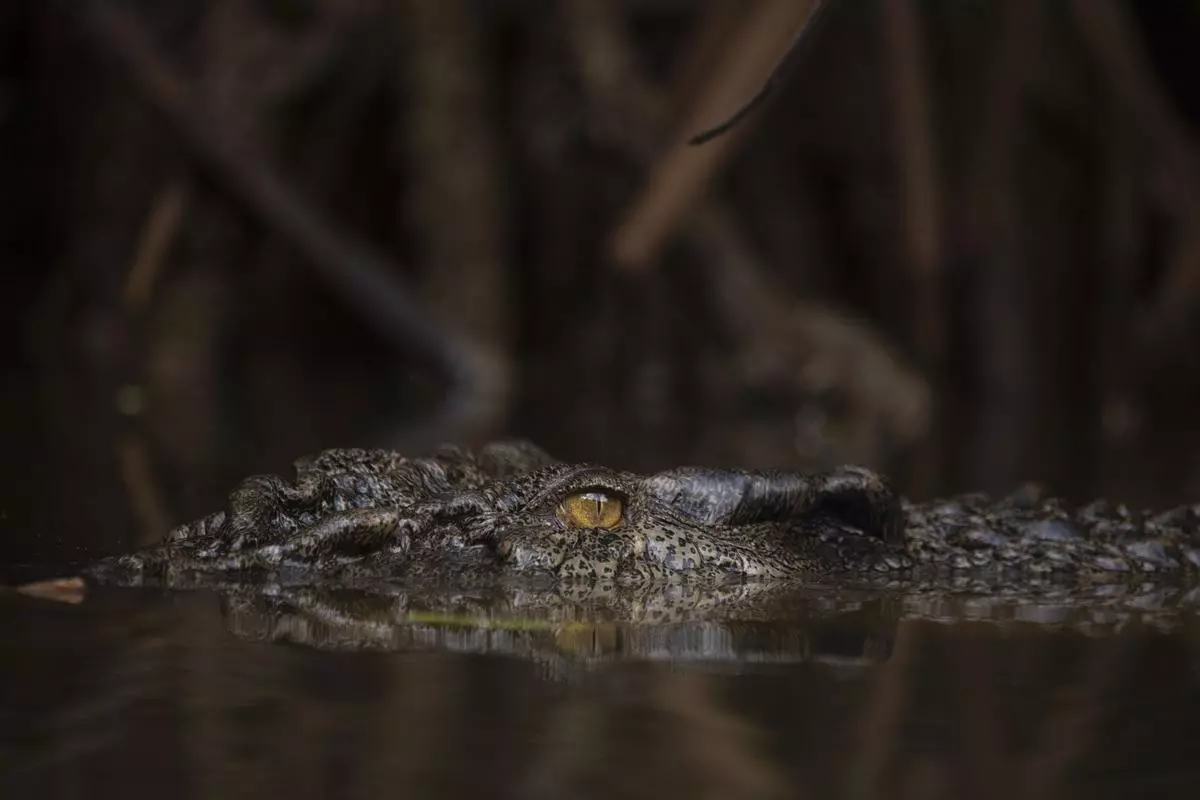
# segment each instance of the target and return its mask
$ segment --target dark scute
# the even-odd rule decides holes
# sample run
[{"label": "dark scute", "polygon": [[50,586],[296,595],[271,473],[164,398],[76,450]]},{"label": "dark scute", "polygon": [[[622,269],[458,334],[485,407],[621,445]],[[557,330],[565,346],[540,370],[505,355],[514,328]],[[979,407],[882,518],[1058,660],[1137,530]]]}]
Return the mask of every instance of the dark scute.
[{"label": "dark scute", "polygon": [[702,524],[743,524],[790,519],[807,510],[810,483],[804,476],[794,473],[754,473],[688,467],[662,472],[648,478],[644,485],[649,495],[678,512]]},{"label": "dark scute", "polygon": [[1129,566],[1127,562],[1119,558],[1111,556],[1101,555],[1093,559],[1092,564],[1094,568],[1104,571],[1115,572],[1129,572]]},{"label": "dark scute", "polygon": [[1143,568],[1152,567],[1159,569],[1174,569],[1178,567],[1178,562],[1173,558],[1169,554],[1161,541],[1152,540],[1129,543],[1125,549],[1128,554],[1138,559],[1142,563]]},{"label": "dark scute", "polygon": [[647,479],[645,486],[648,493],[658,501],[699,523],[735,525],[777,521],[781,522],[819,515],[825,515],[858,529],[868,536],[891,542],[903,540],[905,522],[900,500],[879,477],[865,471],[849,470],[815,478],[796,473],[727,471],[697,468],[682,468],[657,474]]},{"label": "dark scute", "polygon": [[1008,544],[1008,540],[1002,533],[987,527],[971,527],[961,531],[952,531],[947,537],[953,539],[954,543],[967,549],[998,549]]},{"label": "dark scute", "polygon": [[1035,521],[1025,526],[1023,532],[1025,537],[1030,540],[1052,542],[1069,542],[1081,539],[1081,534],[1068,521],[1053,519]]},{"label": "dark scute", "polygon": [[1151,515],[1145,522],[1147,528],[1154,531],[1176,529],[1181,530],[1186,536],[1196,532],[1198,525],[1198,521],[1196,513],[1191,507],[1185,506],[1178,507]]}]

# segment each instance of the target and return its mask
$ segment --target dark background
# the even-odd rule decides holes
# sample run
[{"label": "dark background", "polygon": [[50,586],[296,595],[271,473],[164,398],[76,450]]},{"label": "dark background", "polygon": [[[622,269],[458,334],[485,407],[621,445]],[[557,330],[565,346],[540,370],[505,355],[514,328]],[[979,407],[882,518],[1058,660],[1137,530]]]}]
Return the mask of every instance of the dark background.
[{"label": "dark background", "polygon": [[284,470],[295,456],[328,446],[422,447],[524,434],[561,457],[647,470],[688,462],[807,468],[854,460],[886,471],[918,497],[973,488],[1002,493],[1030,479],[1079,501],[1101,494],[1140,505],[1176,502],[1199,495],[1200,171],[1195,139],[1200,4],[1103,0],[844,0],[830,4],[764,105],[729,134],[695,149],[684,140],[729,115],[764,83],[807,11],[807,2],[243,0],[160,2],[10,0],[0,8],[0,313],[8,346],[3,368],[4,551],[17,560],[155,540],[166,526],[211,508],[242,474]]},{"label": "dark background", "polygon": [[[728,116],[762,86],[810,6],[803,0],[190,0],[8,0],[0,3],[0,329],[7,345],[0,387],[0,583],[74,574],[64,563],[157,541],[170,525],[218,508],[237,479],[326,446],[424,447],[526,434],[561,456],[647,470],[689,462],[814,468],[849,460],[881,468],[916,497],[969,489],[1005,492],[1030,479],[1079,501],[1102,494],[1137,505],[1199,500],[1200,173],[1196,141],[1200,2],[1094,0],[837,0],[778,79],[768,102],[725,137],[688,149],[686,138]],[[56,603],[0,592],[0,796],[472,796],[818,797],[1189,797],[1197,783],[1200,641],[1194,612],[1079,615],[1037,603],[1005,610],[879,603],[891,650],[879,666],[732,663],[622,662],[553,682],[533,663],[495,653],[336,653],[243,640],[213,594],[90,589],[85,603]],[[781,616],[778,641],[793,641],[809,620]]]}]

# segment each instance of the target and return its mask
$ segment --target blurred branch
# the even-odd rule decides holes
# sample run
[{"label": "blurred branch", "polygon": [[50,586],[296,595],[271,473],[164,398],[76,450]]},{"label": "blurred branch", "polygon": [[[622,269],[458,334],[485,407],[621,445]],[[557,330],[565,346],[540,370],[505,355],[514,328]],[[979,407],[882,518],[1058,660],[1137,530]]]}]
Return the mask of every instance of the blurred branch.
[{"label": "blurred branch", "polygon": [[920,291],[916,314],[921,349],[931,369],[942,364],[945,344],[945,316],[940,289],[943,255],[942,208],[941,189],[936,162],[929,86],[925,70],[920,21],[912,0],[888,0],[883,4],[891,95],[895,106],[895,147],[902,180],[909,264]]},{"label": "blurred branch", "polygon": [[[941,186],[937,168],[935,138],[932,127],[931,94],[925,68],[920,19],[912,0],[885,0],[883,7],[888,76],[895,117],[895,152],[901,176],[909,265],[916,290],[916,301],[911,322],[928,379],[936,385],[943,383],[946,366],[947,319],[942,264],[944,258]],[[927,441],[916,467],[918,478],[914,482],[914,492],[925,493],[938,483],[943,449],[937,441]],[[933,425],[933,437],[939,437],[941,426]],[[941,392],[933,391],[930,399],[935,403]]]},{"label": "blurred branch", "polygon": [[960,196],[955,208],[960,250],[956,255],[966,260],[971,289],[967,301],[982,319],[971,355],[978,371],[979,399],[974,410],[970,435],[972,443],[963,449],[972,456],[966,481],[975,486],[993,489],[1020,479],[1020,464],[1031,443],[1030,428],[1035,411],[1036,380],[1031,366],[1038,346],[1027,321],[1015,310],[1028,309],[1032,295],[1020,245],[1019,193],[1016,181],[1017,151],[1023,120],[1023,99],[1039,54],[1043,6],[1042,0],[1010,0],[994,7],[995,27],[978,96],[979,106],[969,136]]},{"label": "blurred branch", "polygon": [[112,6],[107,0],[85,0],[79,17],[95,40],[126,67],[143,95],[166,117],[190,148],[190,153],[221,178],[225,186],[268,227],[295,247],[319,278],[336,291],[388,339],[425,355],[448,372],[452,389],[438,424],[451,428],[491,414],[504,382],[504,368],[495,356],[442,328],[417,305],[395,276],[399,268],[365,244],[335,229],[325,217],[312,208],[266,166],[263,156],[246,151],[214,124],[193,98],[187,86],[163,58],[135,17]]},{"label": "blurred branch", "polygon": [[126,279],[123,292],[123,299],[128,311],[139,312],[145,309],[151,299],[154,285],[160,274],[164,262],[178,231],[188,199],[188,189],[185,182],[176,179],[163,188],[156,197],[144,224],[135,257]]},{"label": "blurred branch", "polygon": [[795,67],[802,52],[801,45],[811,41],[816,34],[816,30],[824,18],[827,9],[834,0],[816,0],[815,5],[805,21],[797,30],[791,44],[783,56],[772,70],[767,80],[757,92],[741,107],[723,122],[690,138],[688,143],[693,146],[703,144],[729,131],[763,103],[778,85]]},{"label": "blurred branch", "polygon": [[443,319],[453,322],[457,330],[466,331],[476,343],[489,343],[499,358],[507,346],[510,323],[504,287],[503,218],[496,179],[495,142],[486,105],[487,83],[479,64],[479,45],[468,9],[462,0],[408,0],[400,5],[407,64],[405,86],[413,120],[403,128],[413,186],[406,192],[407,212],[421,243],[425,296]]},{"label": "blurred branch", "polygon": [[[749,126],[741,125],[729,135],[704,148],[673,147],[652,168],[645,187],[619,226],[612,242],[612,251],[618,267],[633,271],[645,269],[655,262],[664,244],[679,227],[681,219],[704,192],[706,185],[732,155]],[[736,33],[719,63],[713,68],[707,90],[684,115],[684,129],[696,130],[704,120],[711,120],[761,87],[779,63],[777,54],[796,38],[795,32],[809,15],[812,3],[807,0],[763,0]]]},{"label": "blurred branch", "polygon": [[601,129],[607,140],[624,150],[640,166],[647,167],[652,163],[667,124],[667,98],[640,75],[619,10],[607,0],[568,0],[563,7],[573,51],[593,125]]},{"label": "blurred branch", "polygon": [[116,454],[121,478],[129,500],[130,507],[141,528],[140,534],[136,540],[138,547],[154,545],[159,542],[165,531],[170,529],[170,517],[160,486],[156,483],[153,464],[144,442],[140,436],[124,435],[117,441]]},{"label": "blurred branch", "polygon": [[[872,329],[837,312],[781,294],[772,284],[765,267],[739,231],[732,214],[710,196],[696,198],[697,207],[680,219],[681,235],[697,253],[722,318],[740,343],[738,380],[798,383],[810,392],[835,386],[845,391],[851,403],[863,418],[863,440],[890,436],[905,442],[923,436],[929,425],[929,391],[922,378],[900,361]],[[619,20],[606,0],[572,0],[567,7],[586,91],[599,117],[620,121],[610,126],[615,140],[636,162],[647,163],[653,156],[652,142],[662,127],[665,102],[660,93],[639,74]],[[855,451],[862,459],[870,449],[860,441]],[[714,147],[728,147],[735,137],[728,137]]]},{"label": "blurred branch", "polygon": [[806,393],[821,394],[834,388],[843,394],[856,422],[852,430],[843,433],[841,458],[876,463],[882,443],[909,444],[926,435],[931,421],[931,392],[926,380],[892,350],[882,335],[868,324],[839,309],[782,295],[770,284],[765,267],[732,221],[732,217],[710,201],[696,213],[687,228],[689,242],[696,250],[723,317],[741,342],[739,380],[758,385],[783,382]]},{"label": "blurred branch", "polygon": [[736,29],[752,9],[748,4],[719,2],[706,4],[688,35],[688,41],[678,62],[672,65],[670,83],[665,89],[670,96],[670,118],[675,119],[681,116],[682,112],[693,104],[697,96],[704,91],[711,66],[728,44],[729,31]]}]

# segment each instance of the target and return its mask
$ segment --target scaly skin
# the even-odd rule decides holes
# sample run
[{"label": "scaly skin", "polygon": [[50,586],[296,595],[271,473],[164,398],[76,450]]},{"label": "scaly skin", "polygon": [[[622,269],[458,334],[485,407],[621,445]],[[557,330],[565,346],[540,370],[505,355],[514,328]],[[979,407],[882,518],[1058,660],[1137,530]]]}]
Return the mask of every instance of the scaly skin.
[{"label": "scaly skin", "polygon": [[[840,576],[876,584],[885,579],[957,582],[973,575],[997,586],[1062,577],[1089,584],[1123,581],[1144,573],[1190,575],[1200,572],[1199,506],[1183,506],[1158,514],[1136,514],[1100,501],[1072,512],[1057,500],[1018,496],[995,504],[976,494],[917,506],[901,499],[878,475],[854,466],[820,474],[683,468],[646,476],[587,465],[561,464],[528,443],[494,443],[475,453],[448,446],[429,458],[408,458],[388,451],[332,450],[298,462],[294,484],[272,475],[248,478],[230,496],[228,509],[173,530],[160,547],[103,561],[89,570],[94,577],[120,582],[151,580],[175,586],[196,582],[197,576],[257,575],[287,582],[308,580],[350,586],[382,581],[480,587],[521,580],[537,586],[586,586],[589,593],[659,585],[711,586],[740,582],[801,583],[838,581]],[[613,529],[571,528],[554,512],[567,494],[597,489],[622,499],[625,513]]]}]

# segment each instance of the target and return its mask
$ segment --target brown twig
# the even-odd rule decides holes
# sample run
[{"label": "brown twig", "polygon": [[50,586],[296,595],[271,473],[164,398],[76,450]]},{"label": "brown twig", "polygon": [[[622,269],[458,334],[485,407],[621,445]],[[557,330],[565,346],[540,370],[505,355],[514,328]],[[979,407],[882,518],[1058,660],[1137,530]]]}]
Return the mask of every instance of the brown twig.
[{"label": "brown twig", "polygon": [[672,66],[669,86],[663,88],[670,105],[669,109],[671,119],[677,118],[696,101],[697,96],[704,91],[711,67],[728,44],[729,32],[738,28],[752,9],[748,3],[708,3],[690,32],[681,59]]},{"label": "brown twig", "polygon": [[249,152],[215,126],[133,16],[112,6],[107,0],[85,0],[79,17],[95,40],[124,65],[147,100],[163,114],[189,146],[191,154],[222,179],[224,185],[264,223],[306,257],[304,262],[387,338],[426,355],[449,374],[452,390],[436,424],[422,423],[425,430],[456,426],[491,414],[505,381],[503,365],[490,353],[436,324],[397,281],[398,267],[364,243],[336,230],[330,222],[304,201],[267,167],[263,157]]},{"label": "brown twig", "polygon": [[[634,271],[645,269],[655,262],[661,249],[672,233],[678,229],[682,218],[703,194],[705,186],[733,154],[741,136],[749,132],[750,126],[742,125],[707,148],[677,147],[668,152],[653,168],[644,188],[618,227],[611,246],[615,263],[623,269]],[[720,63],[714,68],[708,90],[684,116],[684,128],[693,130],[700,127],[700,121],[713,118],[759,88],[779,63],[776,54],[786,49],[806,17],[813,3],[793,0],[763,0],[734,36]]]},{"label": "brown twig", "polygon": [[178,231],[188,199],[188,192],[185,182],[173,181],[159,192],[145,221],[135,256],[126,279],[123,291],[123,299],[127,310],[134,313],[142,312],[148,304],[163,264]]},{"label": "brown twig", "polygon": [[728,132],[766,101],[777,86],[796,66],[803,51],[802,45],[812,41],[833,0],[816,0],[815,4],[808,16],[797,30],[791,43],[759,90],[742,106],[723,122],[690,138],[687,144],[695,146],[704,144]]},{"label": "brown twig", "polygon": [[139,546],[157,544],[168,529],[170,517],[161,492],[154,479],[153,466],[145,444],[139,436],[123,436],[117,444],[117,455],[120,474],[130,501],[131,507],[142,529],[142,534],[137,541]]}]

